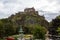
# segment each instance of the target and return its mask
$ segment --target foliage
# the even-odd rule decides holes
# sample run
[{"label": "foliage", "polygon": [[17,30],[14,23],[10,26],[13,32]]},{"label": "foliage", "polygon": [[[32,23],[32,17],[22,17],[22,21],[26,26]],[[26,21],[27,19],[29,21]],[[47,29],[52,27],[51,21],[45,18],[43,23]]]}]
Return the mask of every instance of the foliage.
[{"label": "foliage", "polygon": [[0,37],[0,40],[4,40],[6,39],[1,39]]},{"label": "foliage", "polygon": [[58,35],[60,35],[60,27],[58,27],[56,31],[58,32]]},{"label": "foliage", "polygon": [[50,34],[55,35],[59,34],[59,31],[57,33],[57,29],[58,30],[60,30],[60,16],[58,16],[50,22],[50,27],[49,28]]},{"label": "foliage", "polygon": [[3,22],[0,21],[0,37],[3,37],[4,35],[5,29],[4,31]]},{"label": "foliage", "polygon": [[[49,23],[45,20],[44,16],[41,16],[37,14],[38,15],[34,14],[35,12],[33,12],[33,14],[30,15],[30,13],[20,14],[20,13],[17,13],[18,14],[13,15],[5,19],[0,19],[0,37],[9,36],[9,35],[18,34],[18,32],[20,28],[20,25],[22,25],[22,27],[24,32],[24,34],[33,34],[35,37],[39,38],[40,37],[40,38],[43,38],[45,34],[46,30],[48,27],[49,26]],[[35,36],[35,34],[39,34]],[[40,35],[38,36],[38,35]],[[34,14],[34,15],[33,15]]]},{"label": "foliage", "polygon": [[13,35],[15,30],[14,29],[14,28],[11,21],[6,19],[2,19],[1,21],[0,19],[0,37],[5,37],[6,36]]},{"label": "foliage", "polygon": [[33,34],[35,38],[41,39],[45,38],[46,30],[47,32],[46,28],[37,24],[33,27],[35,27],[32,31]]}]

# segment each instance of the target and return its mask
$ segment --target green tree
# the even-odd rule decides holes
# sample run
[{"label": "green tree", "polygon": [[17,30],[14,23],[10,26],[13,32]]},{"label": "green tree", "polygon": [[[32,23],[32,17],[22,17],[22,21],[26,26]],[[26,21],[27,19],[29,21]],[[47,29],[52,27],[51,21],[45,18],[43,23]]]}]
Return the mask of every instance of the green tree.
[{"label": "green tree", "polygon": [[11,35],[15,34],[16,29],[15,31],[16,28],[14,27],[12,22],[10,21],[12,20],[5,19],[1,19],[0,22],[0,37],[8,36]]},{"label": "green tree", "polygon": [[4,22],[0,21],[0,36],[1,38],[4,37],[5,30],[4,29],[3,23]]},{"label": "green tree", "polygon": [[60,23],[60,16],[58,16],[50,22],[50,24],[49,31],[51,35],[57,35],[58,34],[56,30],[58,29],[59,31]]},{"label": "green tree", "polygon": [[32,29],[32,32],[35,38],[41,39],[45,38],[45,35],[47,31],[46,28],[37,24],[35,26],[34,24],[34,29]]},{"label": "green tree", "polygon": [[58,32],[58,35],[60,35],[60,27],[58,27],[56,31]]}]

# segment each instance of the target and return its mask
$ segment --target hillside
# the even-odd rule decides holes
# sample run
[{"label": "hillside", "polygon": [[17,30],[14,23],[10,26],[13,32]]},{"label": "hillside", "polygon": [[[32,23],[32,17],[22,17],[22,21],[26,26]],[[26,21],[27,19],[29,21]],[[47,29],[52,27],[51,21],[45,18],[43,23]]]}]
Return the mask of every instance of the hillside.
[{"label": "hillside", "polygon": [[[1,19],[0,22],[1,29],[0,30],[4,30],[2,31],[0,31],[2,33],[0,35],[4,34],[4,37],[6,34],[6,36],[15,34],[19,33],[20,27],[22,27],[24,32],[24,34],[32,34],[34,32],[33,29],[35,30],[37,26],[39,29],[40,30],[44,30],[42,31],[45,32],[45,28],[47,30],[49,26],[49,23],[46,21],[44,16],[41,16],[37,13],[39,12],[34,10],[36,9],[32,8],[27,8],[23,10],[25,11],[23,12],[19,12],[14,15],[12,15],[9,17],[5,19]],[[41,28],[42,26],[42,29]],[[5,31],[5,32],[4,33],[4,31]],[[33,31],[33,32],[32,33],[32,31]],[[41,31],[39,31],[39,32],[40,32]],[[43,35],[43,34],[42,33],[42,35]]]},{"label": "hillside", "polygon": [[14,15],[11,15],[8,19],[12,21],[13,22],[17,23],[19,25],[32,24],[40,24],[42,26],[48,27],[48,22],[46,21],[44,16],[41,16],[37,13],[39,12],[34,10],[36,9],[32,8],[28,8],[24,9],[24,12],[19,12]]}]

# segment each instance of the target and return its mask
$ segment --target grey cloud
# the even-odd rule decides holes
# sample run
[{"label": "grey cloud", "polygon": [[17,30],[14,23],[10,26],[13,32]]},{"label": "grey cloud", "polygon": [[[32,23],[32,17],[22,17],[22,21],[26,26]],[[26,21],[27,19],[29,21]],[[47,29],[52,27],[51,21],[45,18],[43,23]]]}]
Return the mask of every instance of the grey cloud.
[{"label": "grey cloud", "polygon": [[60,4],[60,0],[47,0],[51,3],[55,1],[56,2],[58,3],[56,4]]},{"label": "grey cloud", "polygon": [[52,19],[56,18],[56,16],[60,15],[60,13],[56,13],[45,11],[41,10],[37,10],[42,13],[44,13],[42,14],[46,17],[45,18],[48,22],[52,21]]},{"label": "grey cloud", "polygon": [[0,19],[5,18],[6,18],[12,14],[5,14],[0,12]]},{"label": "grey cloud", "polygon": [[[0,9],[0,18],[4,18],[4,17],[7,17],[14,13],[23,10],[24,8],[26,8],[26,7],[31,7],[34,6],[36,8],[36,10],[39,9],[38,11],[44,15],[44,14],[47,20],[49,21],[56,17],[57,15],[60,15],[60,13],[53,13],[53,12],[50,12],[51,9],[50,8],[49,6],[51,6],[53,10],[54,9],[53,11],[56,10],[59,11],[60,9],[59,9],[60,7],[59,7],[60,0],[46,0],[46,2],[45,3],[42,3],[42,2],[44,2],[45,0],[44,0],[41,2],[41,0],[0,0],[0,1],[3,4],[3,8],[2,9]],[[56,4],[54,4],[55,6],[52,6],[50,5],[51,3],[56,2]],[[46,2],[49,3],[47,5],[45,4]],[[47,8],[47,11],[42,11],[45,10]],[[56,9],[53,8],[56,6]],[[40,10],[40,8],[42,9]],[[48,1],[48,2],[47,2]],[[40,3],[41,3],[41,4]],[[56,5],[57,5],[57,6]],[[50,10],[49,10],[50,9]],[[2,10],[2,11],[1,11]],[[49,10],[49,11],[48,10]]]},{"label": "grey cloud", "polygon": [[50,21],[48,22],[53,21],[51,20],[57,18],[55,17],[59,15],[57,14],[53,14],[55,15],[51,14],[51,15],[47,14],[45,15],[44,15],[47,21]]}]

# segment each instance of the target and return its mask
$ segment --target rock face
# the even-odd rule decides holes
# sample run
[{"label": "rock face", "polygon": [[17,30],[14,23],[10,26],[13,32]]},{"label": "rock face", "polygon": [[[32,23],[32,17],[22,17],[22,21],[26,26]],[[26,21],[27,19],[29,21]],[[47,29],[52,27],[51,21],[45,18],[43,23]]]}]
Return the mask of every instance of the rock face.
[{"label": "rock face", "polygon": [[14,15],[11,15],[9,18],[10,20],[15,21],[20,21],[20,24],[23,20],[26,24],[26,22],[33,23],[40,23],[41,24],[47,22],[46,25],[48,23],[45,19],[45,17],[44,16],[40,16],[38,13],[38,11],[34,11],[36,10],[32,7],[33,8],[28,8],[24,9],[24,12],[19,12]]},{"label": "rock face", "polygon": [[[25,11],[23,12],[19,12],[14,15],[11,15],[8,19],[12,21],[14,23],[12,24],[16,26],[23,25],[21,26],[25,29],[27,26],[28,28],[30,24],[30,27],[32,25],[38,24],[47,28],[48,28],[48,24],[49,25],[47,21],[46,21],[44,16],[41,16],[37,13],[39,12],[34,10],[36,9],[32,8],[27,8],[23,10]],[[33,27],[34,27],[35,26],[33,26]]]}]

